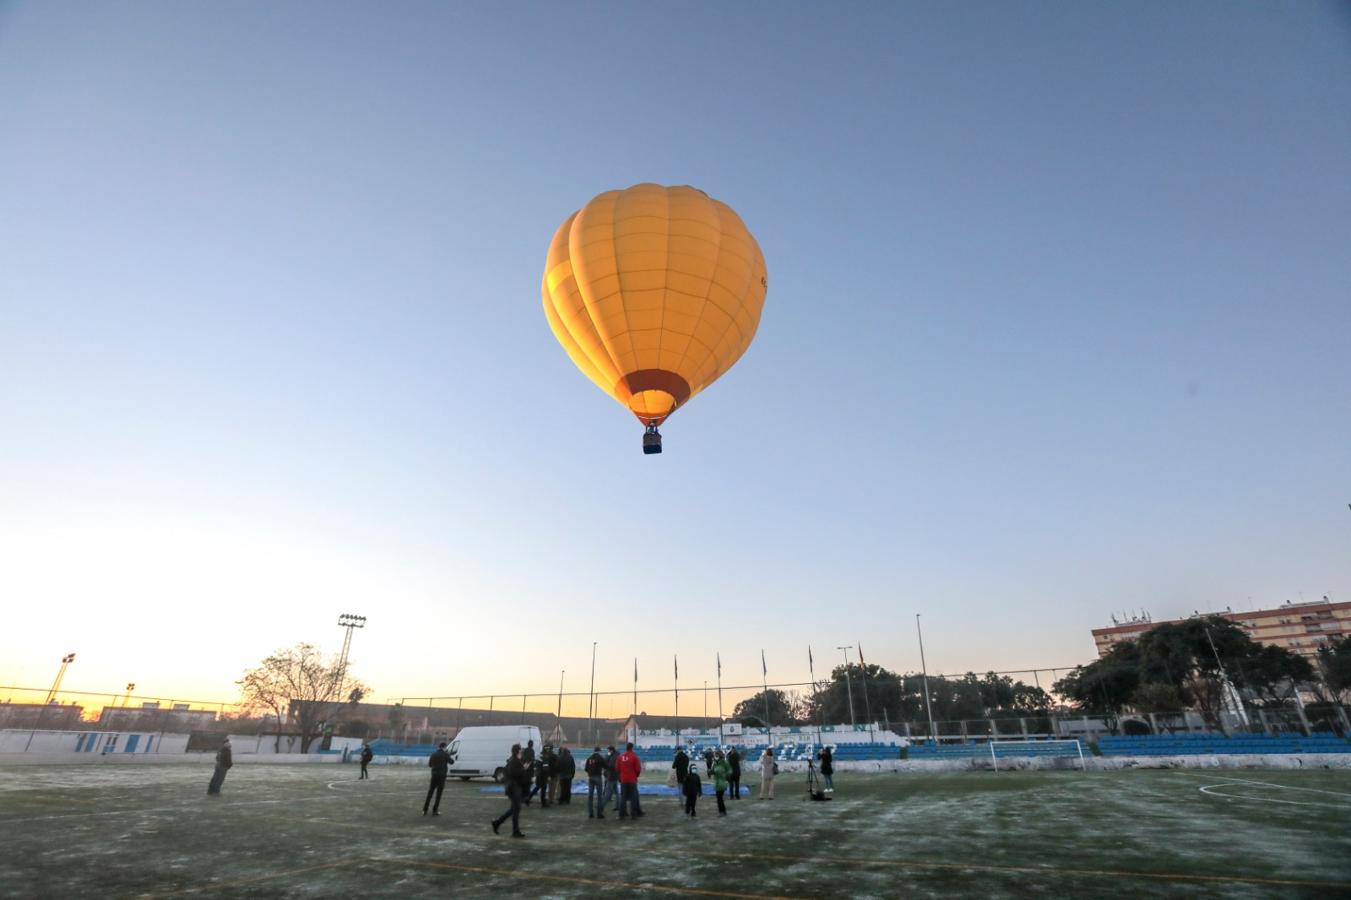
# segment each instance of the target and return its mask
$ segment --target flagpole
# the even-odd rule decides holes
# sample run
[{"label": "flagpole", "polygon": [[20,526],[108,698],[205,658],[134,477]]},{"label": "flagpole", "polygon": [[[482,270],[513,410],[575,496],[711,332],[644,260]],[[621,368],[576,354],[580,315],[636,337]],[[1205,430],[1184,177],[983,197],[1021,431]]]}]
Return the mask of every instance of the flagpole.
[{"label": "flagpole", "polygon": [[722,745],[724,741],[723,711],[721,687],[721,674],[720,651],[717,655],[717,688],[719,720],[719,744]]},{"label": "flagpole", "polygon": [[765,718],[767,742],[772,746],[772,724],[770,718],[770,710],[767,683],[767,664],[765,660],[764,651],[762,647],[762,689],[765,707]]},{"label": "flagpole", "polygon": [[674,676],[674,688],[676,731],[676,746],[680,747],[680,741],[681,731],[679,717],[679,702],[678,679],[678,657],[673,656]]},{"label": "flagpole", "polygon": [[819,698],[818,684],[814,675],[814,660],[812,654],[810,644],[808,648],[809,654],[809,671],[813,686],[813,706],[815,707],[817,722],[817,739],[818,750],[821,743],[821,712]]},{"label": "flagpole", "polygon": [[588,726],[591,742],[594,743],[596,735],[595,728],[595,715],[597,711],[595,707],[595,696],[594,685],[595,663],[597,642],[593,642],[593,651],[591,667],[591,677],[589,691]]},{"label": "flagpole", "polygon": [[935,732],[927,676],[927,666],[924,653],[922,637],[922,629],[920,623],[920,614],[916,614],[916,623],[921,655],[923,684],[929,728],[929,739],[937,745],[937,736]]},{"label": "flagpole", "polygon": [[869,726],[870,742],[874,741],[874,723],[871,715],[866,664],[861,648],[861,643],[857,647],[859,654],[865,704],[865,713],[868,718]]}]

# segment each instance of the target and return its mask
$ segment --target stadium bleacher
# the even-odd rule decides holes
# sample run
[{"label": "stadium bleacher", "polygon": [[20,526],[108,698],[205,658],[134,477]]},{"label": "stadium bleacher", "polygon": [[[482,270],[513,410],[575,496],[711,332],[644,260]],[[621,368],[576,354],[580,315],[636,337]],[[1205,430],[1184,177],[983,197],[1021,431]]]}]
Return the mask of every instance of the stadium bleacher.
[{"label": "stadium bleacher", "polygon": [[1351,753],[1351,741],[1330,732],[1316,732],[1311,735],[1291,734],[1270,735],[1260,734],[1237,734],[1229,737],[1222,733],[1206,732],[1135,736],[1105,736],[1098,739],[1098,745],[1104,756],[1170,756],[1254,754]]}]

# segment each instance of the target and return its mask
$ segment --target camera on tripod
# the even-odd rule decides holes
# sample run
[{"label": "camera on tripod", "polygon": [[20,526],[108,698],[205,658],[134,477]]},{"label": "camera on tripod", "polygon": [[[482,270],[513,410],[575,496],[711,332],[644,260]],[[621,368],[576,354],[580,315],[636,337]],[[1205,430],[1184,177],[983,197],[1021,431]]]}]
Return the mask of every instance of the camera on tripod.
[{"label": "camera on tripod", "polygon": [[824,801],[832,799],[820,787],[815,765],[811,759],[807,759],[807,789],[808,799],[815,801]]}]

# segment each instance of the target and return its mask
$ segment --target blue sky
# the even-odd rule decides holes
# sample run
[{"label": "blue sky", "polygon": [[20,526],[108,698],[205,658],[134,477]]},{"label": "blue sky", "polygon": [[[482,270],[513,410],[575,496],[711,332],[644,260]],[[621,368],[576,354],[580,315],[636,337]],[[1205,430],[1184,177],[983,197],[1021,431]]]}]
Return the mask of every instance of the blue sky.
[{"label": "blue sky", "polygon": [[[25,4],[0,10],[0,596],[0,683],[46,683],[64,651],[80,652],[66,684],[228,697],[241,670],[275,647],[306,639],[337,648],[339,611],[369,615],[353,656],[379,697],[552,688],[562,668],[580,680],[598,640],[598,683],[623,690],[636,654],[657,679],[676,652],[696,684],[721,650],[726,680],[756,681],[763,646],[775,680],[805,680],[805,649],[863,642],[870,660],[905,671],[918,666],[912,615],[923,612],[931,670],[1067,666],[1093,657],[1089,630],[1126,608],[1158,617],[1351,593],[1351,177],[1351,14],[1335,4],[1190,3],[728,4]],[[665,425],[666,454],[643,457],[638,424],[574,370],[544,322],[538,284],[553,229],[596,193],[644,181],[695,185],[736,208],[764,248],[771,283],[758,337],[740,364]]]}]

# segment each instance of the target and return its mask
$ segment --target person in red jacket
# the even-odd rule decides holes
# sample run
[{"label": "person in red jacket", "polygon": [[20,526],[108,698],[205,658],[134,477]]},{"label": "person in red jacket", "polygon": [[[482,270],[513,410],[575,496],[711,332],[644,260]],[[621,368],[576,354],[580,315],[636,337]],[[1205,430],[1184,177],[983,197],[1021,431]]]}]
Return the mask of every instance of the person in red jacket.
[{"label": "person in red jacket", "polygon": [[625,752],[617,758],[616,767],[620,784],[621,794],[618,814],[621,819],[629,817],[637,818],[643,815],[639,802],[638,781],[642,769],[641,760],[634,752],[632,743],[627,743]]}]

